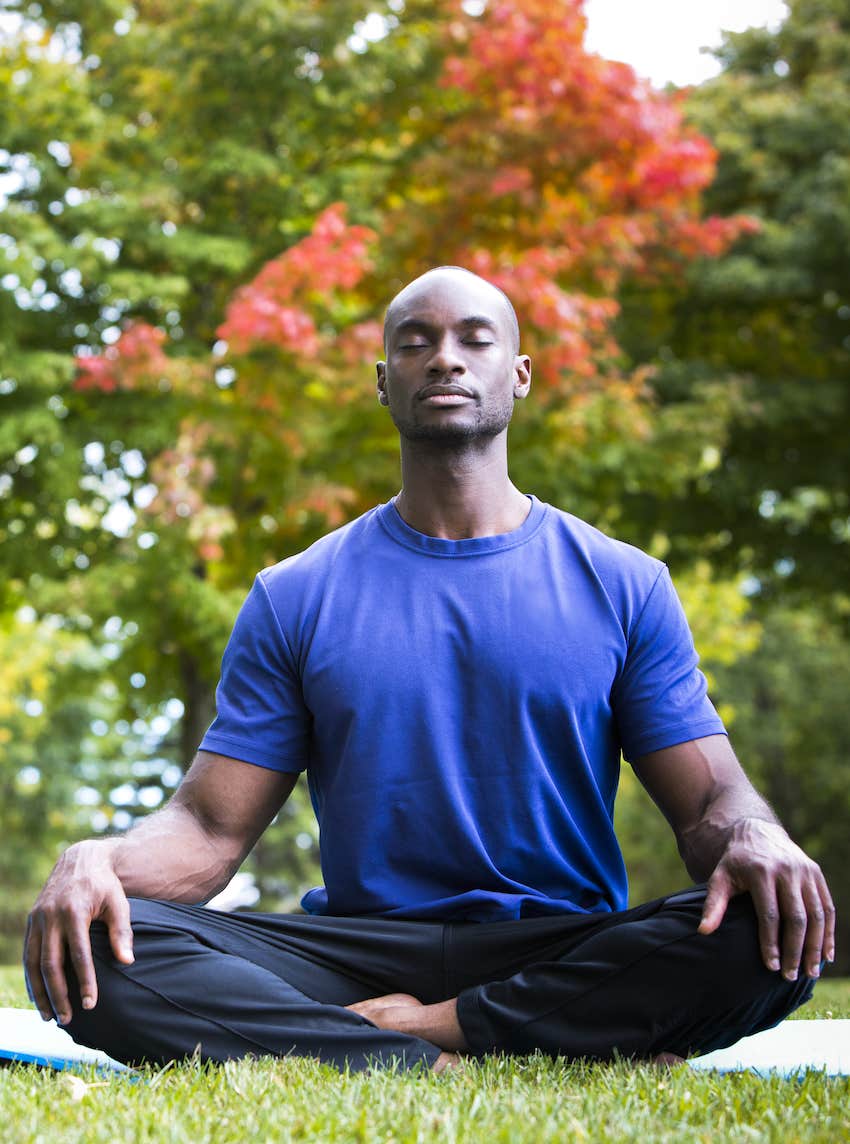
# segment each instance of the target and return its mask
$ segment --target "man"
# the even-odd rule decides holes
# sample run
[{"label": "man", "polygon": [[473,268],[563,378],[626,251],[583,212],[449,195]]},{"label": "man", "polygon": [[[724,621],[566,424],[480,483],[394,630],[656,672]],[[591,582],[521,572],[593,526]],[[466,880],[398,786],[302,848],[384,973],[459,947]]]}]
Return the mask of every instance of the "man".
[{"label": "man", "polygon": [[[534,1051],[606,1059],[708,1051],[775,1023],[808,997],[823,962],[834,958],[833,907],[822,873],[791,840],[745,778],[710,702],[682,612],[663,564],[516,489],[507,475],[507,431],[515,401],[527,397],[531,376],[512,307],[501,291],[465,270],[443,267],[423,275],[395,296],[386,317],[386,360],[377,366],[377,394],[400,432],[403,485],[397,497],[257,577],[224,655],[216,717],[186,778],[168,805],[123,837],[77,844],[61,858],[32,911],[24,955],[31,995],[46,1019],[55,1013],[75,1038],[127,1061],[164,1061],[199,1049],[207,1060],[266,1053],[311,1055],[352,1069],[392,1061],[441,1069],[465,1053]],[[305,895],[306,916],[225,915],[197,907],[226,884],[293,788],[305,769],[320,826],[324,886]],[[670,822],[697,888],[627,911],[625,873],[611,822],[621,749]]]}]

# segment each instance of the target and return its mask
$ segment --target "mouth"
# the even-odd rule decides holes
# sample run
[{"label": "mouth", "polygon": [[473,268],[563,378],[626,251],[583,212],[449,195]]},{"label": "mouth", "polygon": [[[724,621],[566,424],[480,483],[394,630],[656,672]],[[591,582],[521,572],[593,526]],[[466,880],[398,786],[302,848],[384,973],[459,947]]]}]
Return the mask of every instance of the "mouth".
[{"label": "mouth", "polygon": [[431,385],[424,389],[419,396],[423,402],[433,405],[457,405],[472,399],[473,395],[468,389],[455,385]]}]

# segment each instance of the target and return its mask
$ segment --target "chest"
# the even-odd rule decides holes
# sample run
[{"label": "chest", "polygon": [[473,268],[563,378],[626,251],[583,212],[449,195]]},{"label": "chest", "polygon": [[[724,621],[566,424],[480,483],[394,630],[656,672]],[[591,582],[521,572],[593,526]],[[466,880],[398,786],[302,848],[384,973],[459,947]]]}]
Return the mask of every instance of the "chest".
[{"label": "chest", "polygon": [[450,705],[475,713],[507,704],[576,718],[605,706],[626,653],[622,627],[600,585],[591,577],[517,565],[505,569],[494,562],[430,560],[417,576],[389,561],[380,574],[361,579],[328,579],[318,606],[300,634],[299,658],[305,702],[316,717],[379,711],[386,704],[424,713]]}]

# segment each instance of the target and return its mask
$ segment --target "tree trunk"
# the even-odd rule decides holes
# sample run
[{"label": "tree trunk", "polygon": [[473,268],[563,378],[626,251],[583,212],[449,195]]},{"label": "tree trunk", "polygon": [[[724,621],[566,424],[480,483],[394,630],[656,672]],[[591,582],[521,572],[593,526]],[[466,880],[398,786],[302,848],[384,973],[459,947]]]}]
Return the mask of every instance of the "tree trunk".
[{"label": "tree trunk", "polygon": [[215,714],[215,689],[203,676],[195,659],[185,651],[180,653],[180,672],[183,685],[184,712],[179,733],[180,762],[184,770],[188,769],[194,757],[200,742]]}]

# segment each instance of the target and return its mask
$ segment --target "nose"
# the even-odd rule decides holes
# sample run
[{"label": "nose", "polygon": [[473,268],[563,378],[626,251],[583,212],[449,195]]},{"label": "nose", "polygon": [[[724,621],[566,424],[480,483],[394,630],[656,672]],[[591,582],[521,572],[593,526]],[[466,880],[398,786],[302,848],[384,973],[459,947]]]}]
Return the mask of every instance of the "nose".
[{"label": "nose", "polygon": [[448,334],[437,343],[428,365],[428,373],[435,376],[460,375],[466,372],[466,366],[462,355],[455,339]]}]

